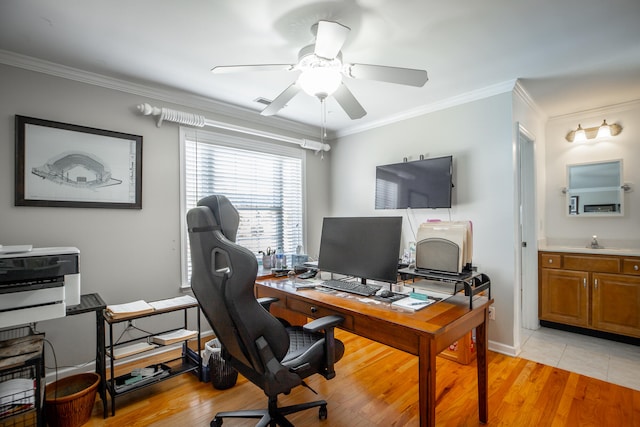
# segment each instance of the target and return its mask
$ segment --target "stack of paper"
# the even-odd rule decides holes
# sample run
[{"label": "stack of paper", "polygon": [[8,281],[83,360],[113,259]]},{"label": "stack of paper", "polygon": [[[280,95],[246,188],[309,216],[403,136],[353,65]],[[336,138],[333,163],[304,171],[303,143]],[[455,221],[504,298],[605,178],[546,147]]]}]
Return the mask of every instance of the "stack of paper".
[{"label": "stack of paper", "polygon": [[20,245],[4,246],[0,245],[0,255],[3,254],[10,254],[28,252],[32,251],[33,248],[32,245]]},{"label": "stack of paper", "polygon": [[136,315],[151,313],[155,310],[154,307],[149,304],[143,300],[139,300],[133,302],[116,305],[108,305],[106,309],[107,315],[113,319],[116,319]]},{"label": "stack of paper", "polygon": [[14,378],[0,383],[0,416],[7,416],[32,408],[35,402],[34,383],[34,379]]},{"label": "stack of paper", "polygon": [[157,310],[159,310],[183,306],[191,305],[198,302],[195,298],[189,295],[182,296],[151,302],[148,304]]},{"label": "stack of paper", "polygon": [[110,356],[114,359],[118,359],[154,349],[158,347],[158,345],[145,342],[140,342],[129,345],[118,347],[113,349],[113,352]]},{"label": "stack of paper", "polygon": [[193,331],[184,329],[181,329],[176,331],[163,334],[152,337],[152,342],[163,345],[169,345],[174,343],[191,339],[197,336],[197,331]]},{"label": "stack of paper", "polygon": [[437,300],[429,298],[425,299],[421,299],[408,296],[408,297],[392,302],[391,306],[394,307],[410,310],[414,311],[419,310],[428,306],[436,302]]}]

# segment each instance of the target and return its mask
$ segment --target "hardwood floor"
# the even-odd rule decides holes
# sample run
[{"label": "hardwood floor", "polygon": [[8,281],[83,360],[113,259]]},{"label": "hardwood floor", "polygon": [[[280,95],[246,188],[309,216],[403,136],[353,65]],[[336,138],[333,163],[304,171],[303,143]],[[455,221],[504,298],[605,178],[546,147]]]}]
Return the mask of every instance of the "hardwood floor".
[{"label": "hardwood floor", "polygon": [[[489,426],[599,426],[640,426],[640,392],[534,362],[489,352]],[[317,375],[308,379],[309,385],[319,393],[318,397],[302,386],[279,400],[284,405],[321,398],[328,401],[328,421],[319,421],[317,410],[313,409],[288,417],[296,426],[360,427],[381,426],[418,426],[418,411],[417,358],[404,353],[343,331],[336,331],[338,338],[344,342],[347,350],[342,360],[336,365],[337,377],[329,381]],[[194,375],[186,374],[118,398],[115,417],[102,418],[102,402],[97,399],[91,420],[84,426],[142,426],[175,427],[207,426],[216,412],[244,408],[263,408],[266,404],[266,397],[261,390],[240,376],[235,387],[224,391],[214,389],[210,383],[200,383]],[[479,426],[478,418],[475,363],[465,366],[438,357],[437,364],[437,407],[436,420],[438,426]],[[224,426],[255,426],[255,420],[226,420]]]}]

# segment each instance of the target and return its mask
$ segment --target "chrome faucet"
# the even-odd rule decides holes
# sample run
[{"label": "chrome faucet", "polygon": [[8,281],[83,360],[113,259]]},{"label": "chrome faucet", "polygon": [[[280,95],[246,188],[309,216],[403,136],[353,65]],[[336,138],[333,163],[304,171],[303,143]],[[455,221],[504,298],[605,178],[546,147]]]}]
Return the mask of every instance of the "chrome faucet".
[{"label": "chrome faucet", "polygon": [[594,234],[592,237],[592,240],[590,246],[593,249],[602,249],[603,247],[599,245],[596,234],[595,236]]}]

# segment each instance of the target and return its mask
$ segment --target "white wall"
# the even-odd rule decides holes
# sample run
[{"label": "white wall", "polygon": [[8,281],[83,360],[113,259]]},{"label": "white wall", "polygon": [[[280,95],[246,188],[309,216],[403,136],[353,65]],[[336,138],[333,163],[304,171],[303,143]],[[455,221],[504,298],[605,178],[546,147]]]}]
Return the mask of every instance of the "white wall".
[{"label": "white wall", "polygon": [[[80,265],[83,293],[98,292],[109,305],[138,299],[153,300],[176,296],[180,293],[179,129],[176,124],[166,123],[158,129],[153,118],[141,116],[135,112],[135,106],[143,102],[203,114],[208,118],[219,119],[211,113],[135,95],[16,68],[0,65],[0,167],[0,245],[31,244],[37,247],[74,246],[80,249]],[[14,207],[14,115],[21,115],[127,133],[143,136],[142,197],[142,210]],[[37,328],[45,332],[55,348],[58,364],[66,366],[79,364],[95,359],[95,319],[85,314],[79,316],[40,322]],[[324,162],[311,151],[307,151],[306,165],[311,178],[306,180],[307,201],[311,223],[317,223],[328,211],[328,162]],[[54,359],[47,355],[51,365]],[[313,232],[313,239],[320,238]],[[209,328],[205,321],[203,328]]]},{"label": "white wall", "polygon": [[[545,164],[547,178],[544,193],[546,197],[546,237],[551,242],[566,242],[570,244],[586,245],[595,233],[601,245],[612,247],[617,246],[640,247],[640,200],[638,196],[640,188],[640,101],[632,102],[603,108],[596,110],[553,118],[548,123],[546,137],[547,143]],[[566,164],[611,160],[612,159],[623,159],[624,181],[632,185],[633,191],[624,194],[624,217],[602,217],[598,218],[569,216],[566,213],[566,199],[561,189],[567,186],[566,177]],[[599,126],[605,118],[608,123],[619,123],[623,128],[622,132],[608,140],[583,143],[568,143],[565,138],[566,134],[581,124],[583,128]]]},{"label": "white wall", "polygon": [[[512,96],[510,92],[341,138],[332,151],[331,214],[336,215],[403,215],[403,245],[414,239],[409,222],[416,228],[418,224],[428,219],[457,220],[472,220],[474,232],[474,263],[492,280],[492,295],[495,299],[497,320],[489,325],[489,340],[508,347],[514,346],[514,194]],[[454,155],[454,177],[453,206],[449,209],[400,211],[402,210],[378,211],[374,210],[375,169],[377,165],[402,161],[403,156],[415,161],[421,153],[428,157]]]}]

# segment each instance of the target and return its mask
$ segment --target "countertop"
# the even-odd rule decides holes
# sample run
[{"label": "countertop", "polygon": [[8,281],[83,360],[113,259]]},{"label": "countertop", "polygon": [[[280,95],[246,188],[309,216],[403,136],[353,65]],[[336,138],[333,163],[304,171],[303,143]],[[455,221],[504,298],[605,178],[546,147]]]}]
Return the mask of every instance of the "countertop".
[{"label": "countertop", "polygon": [[591,254],[610,255],[633,256],[640,256],[640,248],[610,248],[606,247],[599,249],[593,249],[589,247],[555,245],[539,244],[538,249],[539,251],[572,253]]}]

